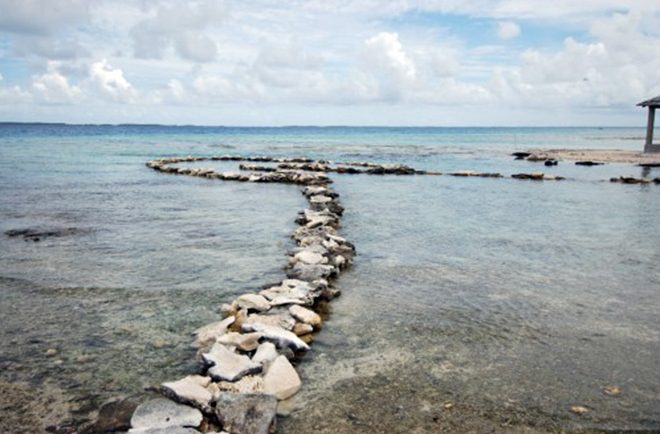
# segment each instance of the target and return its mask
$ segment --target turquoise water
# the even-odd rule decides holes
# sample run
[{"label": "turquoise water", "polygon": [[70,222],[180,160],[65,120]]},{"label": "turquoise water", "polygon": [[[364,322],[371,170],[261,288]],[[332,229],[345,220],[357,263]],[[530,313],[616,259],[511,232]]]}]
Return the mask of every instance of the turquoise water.
[{"label": "turquoise water", "polygon": [[[342,232],[357,245],[359,254],[352,269],[337,282],[343,291],[311,352],[298,367],[305,379],[292,415],[280,425],[286,431],[365,432],[371,431],[506,430],[509,424],[542,430],[660,430],[660,266],[660,189],[656,186],[631,186],[601,182],[615,175],[641,176],[640,168],[618,164],[587,168],[564,163],[542,171],[570,178],[558,184],[475,178],[333,176],[346,210]],[[44,425],[68,421],[78,425],[107,399],[139,393],[146,387],[195,370],[194,350],[189,347],[191,331],[216,318],[215,308],[227,299],[281,278],[296,212],[306,205],[296,186],[230,183],[157,174],[143,166],[147,160],[163,156],[235,154],[305,156],[342,161],[363,160],[404,163],[420,169],[497,171],[504,174],[537,171],[540,166],[511,159],[510,152],[530,148],[579,148],[642,149],[643,128],[220,128],[141,126],[79,126],[0,124],[0,232],[28,228],[76,228],[74,234],[31,241],[0,235],[0,383],[6,392],[20,386],[34,407],[46,396],[50,410],[35,417]],[[591,411],[580,418],[567,411],[571,405],[586,405]],[[606,386],[619,386],[623,394],[613,398],[602,393]]]}]

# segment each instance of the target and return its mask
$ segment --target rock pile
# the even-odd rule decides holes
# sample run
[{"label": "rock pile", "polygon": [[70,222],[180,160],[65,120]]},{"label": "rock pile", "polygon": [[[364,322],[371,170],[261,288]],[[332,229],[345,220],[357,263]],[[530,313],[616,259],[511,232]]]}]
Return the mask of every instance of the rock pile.
[{"label": "rock pile", "polygon": [[[246,293],[219,308],[224,318],[195,330],[195,342],[202,364],[200,372],[175,381],[162,383],[158,390],[170,400],[156,399],[139,405],[131,421],[131,433],[189,433],[208,432],[221,429],[229,433],[272,433],[276,418],[278,402],[292,397],[301,388],[301,380],[291,361],[310,350],[313,333],[322,326],[322,318],[317,312],[321,304],[339,295],[339,290],[332,286],[333,280],[352,263],[356,247],[338,234],[344,209],[339,200],[339,194],[331,189],[327,163],[304,159],[221,157],[210,158],[186,157],[150,161],[147,166],[159,172],[242,182],[279,182],[303,185],[302,191],[310,206],[299,213],[296,222],[301,226],[291,235],[298,247],[290,253],[286,270],[287,278],[256,293]],[[212,169],[174,167],[175,163],[218,160],[245,161],[239,168],[257,172],[249,174],[216,172]],[[415,172],[404,166],[379,166],[367,168],[376,172],[410,174]],[[252,162],[277,162],[277,167],[257,166]]]}]

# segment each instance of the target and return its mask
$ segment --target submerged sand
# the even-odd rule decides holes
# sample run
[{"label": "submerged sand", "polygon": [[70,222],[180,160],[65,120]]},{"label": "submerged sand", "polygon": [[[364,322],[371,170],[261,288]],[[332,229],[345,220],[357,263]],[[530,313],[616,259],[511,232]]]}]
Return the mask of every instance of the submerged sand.
[{"label": "submerged sand", "polygon": [[561,160],[579,161],[586,160],[598,162],[609,163],[648,164],[660,164],[660,153],[646,153],[635,151],[626,150],[588,149],[533,149],[528,152],[535,154],[542,154],[552,159]]}]

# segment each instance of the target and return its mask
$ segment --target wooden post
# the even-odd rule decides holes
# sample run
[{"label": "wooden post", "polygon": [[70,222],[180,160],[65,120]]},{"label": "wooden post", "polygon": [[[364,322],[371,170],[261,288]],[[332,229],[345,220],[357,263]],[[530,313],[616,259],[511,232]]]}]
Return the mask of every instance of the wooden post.
[{"label": "wooden post", "polygon": [[653,144],[654,123],[655,113],[655,106],[649,106],[648,120],[647,127],[646,144],[645,142],[644,152],[646,153],[655,151]]}]

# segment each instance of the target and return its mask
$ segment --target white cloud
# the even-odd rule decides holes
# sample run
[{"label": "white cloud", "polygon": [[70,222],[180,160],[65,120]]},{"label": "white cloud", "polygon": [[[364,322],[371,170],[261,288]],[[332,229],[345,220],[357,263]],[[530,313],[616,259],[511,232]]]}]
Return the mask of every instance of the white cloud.
[{"label": "white cloud", "polygon": [[87,83],[89,87],[103,97],[115,102],[131,103],[136,101],[137,93],[131,84],[125,78],[122,70],[111,66],[106,59],[95,62],[90,66],[89,73],[89,77]]},{"label": "white cloud", "polygon": [[364,59],[370,68],[382,71],[386,74],[392,75],[398,80],[414,80],[416,75],[416,69],[415,65],[403,48],[397,33],[382,32],[365,41],[365,55]]},{"label": "white cloud", "polygon": [[216,59],[218,51],[217,42],[202,32],[211,25],[216,26],[223,21],[228,12],[221,1],[192,2],[176,1],[159,6],[154,14],[136,24],[131,31],[135,56],[139,58],[162,58],[168,48],[172,47],[178,55],[185,59],[197,62],[209,62]]},{"label": "white cloud", "polygon": [[502,39],[510,39],[518,37],[520,34],[520,27],[515,22],[509,21],[498,22],[498,36]]},{"label": "white cloud", "polygon": [[39,100],[47,103],[64,104],[73,102],[79,99],[82,93],[79,87],[71,85],[66,77],[61,74],[58,69],[59,65],[57,62],[49,62],[48,67],[48,71],[42,75],[33,77],[32,87],[34,96]]}]

